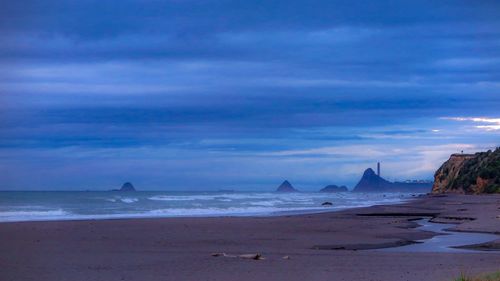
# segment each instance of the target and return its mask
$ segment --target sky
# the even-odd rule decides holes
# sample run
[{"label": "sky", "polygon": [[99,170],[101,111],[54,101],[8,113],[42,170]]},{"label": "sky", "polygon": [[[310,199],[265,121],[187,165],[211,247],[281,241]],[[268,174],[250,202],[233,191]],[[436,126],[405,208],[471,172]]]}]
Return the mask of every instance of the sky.
[{"label": "sky", "polygon": [[366,168],[382,163],[382,176],[390,180],[432,179],[435,171],[452,153],[484,151],[500,146],[500,1],[396,1],[392,0],[364,1],[272,1],[202,1],[180,0],[170,1],[42,0],[5,0],[0,11],[0,190],[105,190],[118,187],[129,180],[140,190],[178,190],[193,191],[225,189],[271,191],[286,179],[302,191],[315,191],[328,184],[354,186]]}]

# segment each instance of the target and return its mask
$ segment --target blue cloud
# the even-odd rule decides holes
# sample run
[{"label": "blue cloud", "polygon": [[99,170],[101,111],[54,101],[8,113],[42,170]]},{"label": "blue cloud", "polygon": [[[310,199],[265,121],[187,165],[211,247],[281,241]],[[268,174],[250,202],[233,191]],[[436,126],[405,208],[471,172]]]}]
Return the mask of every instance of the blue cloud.
[{"label": "blue cloud", "polygon": [[288,177],[307,188],[330,183],[352,184],[360,172],[373,161],[384,160],[387,174],[397,178],[412,177],[429,178],[447,154],[462,150],[485,149],[498,144],[499,131],[476,126],[452,118],[498,118],[500,80],[500,22],[498,1],[379,1],[369,4],[364,1],[144,1],[76,1],[6,1],[0,12],[0,167],[7,172],[0,176],[5,188],[103,188],[112,181],[120,182],[131,178],[153,188],[190,189],[203,182],[209,190],[228,186],[238,189],[264,189]]}]

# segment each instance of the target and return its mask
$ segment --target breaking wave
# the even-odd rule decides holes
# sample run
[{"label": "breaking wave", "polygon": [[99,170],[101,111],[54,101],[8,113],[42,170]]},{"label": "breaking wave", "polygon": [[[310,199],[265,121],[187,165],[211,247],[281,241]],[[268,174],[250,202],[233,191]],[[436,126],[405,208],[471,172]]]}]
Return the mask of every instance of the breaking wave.
[{"label": "breaking wave", "polygon": [[[5,193],[0,199],[0,222],[26,221],[64,220],[105,219],[164,217],[229,216],[256,216],[279,215],[283,213],[302,213],[328,211],[382,204],[398,203],[408,198],[409,194],[370,194],[348,193],[343,194],[301,193],[286,194],[280,193],[222,193],[216,192],[212,193],[162,192],[138,192],[125,196],[114,193],[100,192],[90,192],[80,193],[76,192],[56,193],[47,192],[45,193],[16,192],[12,193]],[[332,202],[333,206],[325,207],[320,205],[326,201]]]},{"label": "breaking wave", "polygon": [[6,222],[11,221],[23,221],[46,220],[54,220],[62,218],[70,214],[68,212],[61,209],[55,209],[55,210],[25,211],[26,210],[20,211],[0,211],[0,221]]}]

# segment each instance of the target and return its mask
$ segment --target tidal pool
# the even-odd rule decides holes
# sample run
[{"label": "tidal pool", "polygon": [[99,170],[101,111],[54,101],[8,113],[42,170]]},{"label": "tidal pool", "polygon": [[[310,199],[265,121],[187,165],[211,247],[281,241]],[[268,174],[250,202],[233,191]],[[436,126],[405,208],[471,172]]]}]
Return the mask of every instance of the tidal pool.
[{"label": "tidal pool", "polygon": [[440,234],[429,239],[417,240],[418,243],[397,247],[381,249],[381,251],[400,252],[462,252],[460,253],[468,252],[495,253],[495,251],[482,251],[469,249],[453,248],[453,247],[477,244],[489,242],[500,238],[500,236],[493,234],[484,233],[462,232],[449,231],[445,230],[456,225],[453,224],[433,223],[426,219],[415,221],[421,225],[416,229],[434,232]]}]

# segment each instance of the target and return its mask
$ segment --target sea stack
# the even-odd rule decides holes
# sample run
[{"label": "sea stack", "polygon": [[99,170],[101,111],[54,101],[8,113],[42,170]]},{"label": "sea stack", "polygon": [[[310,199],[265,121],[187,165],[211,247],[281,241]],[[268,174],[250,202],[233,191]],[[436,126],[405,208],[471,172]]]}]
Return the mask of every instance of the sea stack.
[{"label": "sea stack", "polygon": [[388,189],[390,189],[392,183],[386,180],[379,176],[370,168],[369,168],[364,171],[364,172],[362,177],[356,186],[355,185],[354,191],[359,192],[371,192],[384,191]]},{"label": "sea stack", "polygon": [[277,189],[276,191],[279,192],[296,192],[299,190],[296,190],[286,179]]},{"label": "sea stack", "polygon": [[124,191],[122,192],[136,191],[134,187],[130,182],[127,182],[122,185],[121,189],[115,191]]},{"label": "sea stack", "polygon": [[417,180],[402,182],[391,182],[386,180],[375,173],[375,171],[368,167],[364,172],[362,177],[358,183],[355,187],[353,191],[356,192],[405,192],[426,193],[430,191],[432,187],[432,181],[427,181]]},{"label": "sea stack", "polygon": [[320,190],[320,192],[330,193],[341,192],[347,192],[348,190],[349,189],[345,186],[329,185]]}]

